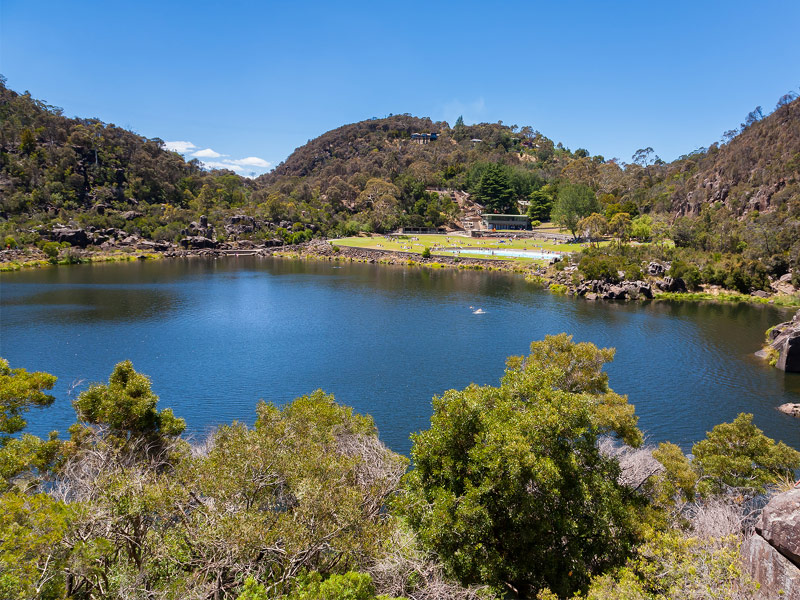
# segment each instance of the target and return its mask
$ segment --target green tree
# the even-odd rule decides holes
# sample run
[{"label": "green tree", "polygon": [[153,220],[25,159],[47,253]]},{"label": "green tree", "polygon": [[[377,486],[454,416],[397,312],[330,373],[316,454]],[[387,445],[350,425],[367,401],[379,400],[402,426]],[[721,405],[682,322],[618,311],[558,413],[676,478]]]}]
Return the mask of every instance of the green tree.
[{"label": "green tree", "polygon": [[715,426],[705,439],[695,444],[692,449],[694,459],[692,463],[700,475],[698,490],[702,493],[714,493],[722,491],[727,487],[746,489],[756,493],[763,493],[767,485],[782,477],[789,479],[800,466],[800,453],[781,442],[776,443],[752,423],[753,414],[742,413],[731,423],[725,423]]},{"label": "green tree", "polygon": [[54,600],[66,597],[66,578],[63,570],[67,563],[68,551],[62,542],[68,531],[73,510],[67,505],[46,494],[23,494],[13,490],[0,496],[0,597],[10,600],[27,600],[31,599]]},{"label": "green tree", "polygon": [[450,390],[435,398],[430,430],[412,436],[413,470],[406,476],[401,508],[423,543],[440,557],[448,569],[464,583],[483,582],[528,598],[546,586],[563,597],[585,586],[591,575],[623,561],[635,538],[631,494],[617,483],[619,463],[600,454],[596,442],[601,434],[615,434],[635,445],[642,443],[631,404],[610,390],[602,365],[613,357],[613,351],[584,343],[576,344],[564,334],[533,343],[529,357],[511,357],[500,387],[472,385],[462,391]]},{"label": "green tree", "polygon": [[152,392],[149,377],[134,371],[131,361],[125,361],[117,364],[111,374],[108,384],[96,384],[80,394],[73,404],[79,419],[87,424],[108,426],[113,433],[125,438],[152,434],[171,437],[180,435],[185,428],[185,420],[175,417],[171,409],[156,410],[158,396]]},{"label": "green tree", "polygon": [[617,237],[620,248],[629,238],[631,233],[631,218],[629,214],[625,212],[619,212],[614,215],[608,224],[608,229]]},{"label": "green tree", "polygon": [[45,476],[59,460],[61,445],[56,432],[52,432],[47,440],[26,433],[17,438],[12,436],[23,430],[27,424],[24,415],[32,407],[47,407],[53,403],[54,397],[45,391],[52,389],[57,377],[43,372],[28,373],[24,368],[11,369],[8,362],[0,357],[0,492],[15,487],[23,490],[35,488],[41,478]]},{"label": "green tree", "polygon": [[592,213],[592,214],[580,220],[577,225],[577,229],[586,235],[591,243],[598,244],[599,241],[609,228],[609,224],[601,214],[597,213]]},{"label": "green tree", "polygon": [[478,184],[474,197],[477,202],[484,205],[485,211],[503,214],[517,214],[516,203],[513,190],[503,166],[496,164],[491,164],[484,172]]},{"label": "green tree", "polygon": [[630,236],[642,242],[648,242],[652,238],[653,232],[653,219],[648,215],[641,215],[641,216],[634,218],[631,223]]},{"label": "green tree", "polygon": [[372,178],[366,184],[363,190],[356,199],[356,206],[359,210],[364,211],[367,219],[373,230],[378,231],[390,231],[398,225],[400,190],[393,184],[378,178]]},{"label": "green tree", "polygon": [[0,448],[6,443],[11,435],[24,429],[27,424],[23,416],[31,407],[45,407],[51,405],[55,398],[44,390],[51,390],[57,380],[55,376],[42,372],[29,373],[23,368],[11,369],[7,360],[0,358]]},{"label": "green tree", "polygon": [[580,184],[565,184],[560,186],[556,200],[551,213],[553,221],[563,228],[571,232],[574,238],[578,229],[578,223],[581,219],[601,210],[599,203],[593,191],[587,186]]},{"label": "green tree", "polygon": [[530,202],[527,213],[531,219],[543,222],[549,221],[551,217],[551,213],[554,202],[554,191],[550,185],[546,185],[541,188],[530,193],[529,198]]},{"label": "green tree", "polygon": [[189,462],[183,478],[186,486],[197,497],[205,499],[204,511],[187,510],[181,534],[193,549],[192,566],[221,590],[235,586],[240,572],[250,573],[267,588],[271,598],[291,590],[294,578],[306,569],[329,573],[366,566],[384,552],[383,544],[395,525],[385,509],[388,498],[394,493],[408,461],[389,450],[378,440],[373,420],[335,403],[333,396],[317,391],[294,401],[282,409],[262,402],[258,405],[255,427],[251,429],[241,424],[220,427],[209,442],[209,452]]}]

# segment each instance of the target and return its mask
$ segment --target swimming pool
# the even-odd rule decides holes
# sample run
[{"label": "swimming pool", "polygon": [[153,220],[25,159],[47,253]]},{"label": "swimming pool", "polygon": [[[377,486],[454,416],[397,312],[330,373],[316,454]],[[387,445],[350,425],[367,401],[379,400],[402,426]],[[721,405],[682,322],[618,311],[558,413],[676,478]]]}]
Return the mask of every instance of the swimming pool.
[{"label": "swimming pool", "polygon": [[549,260],[555,258],[560,258],[563,254],[556,252],[525,250],[499,249],[471,248],[459,248],[455,249],[445,249],[437,250],[436,252],[451,254],[473,254],[503,257],[514,257]]}]

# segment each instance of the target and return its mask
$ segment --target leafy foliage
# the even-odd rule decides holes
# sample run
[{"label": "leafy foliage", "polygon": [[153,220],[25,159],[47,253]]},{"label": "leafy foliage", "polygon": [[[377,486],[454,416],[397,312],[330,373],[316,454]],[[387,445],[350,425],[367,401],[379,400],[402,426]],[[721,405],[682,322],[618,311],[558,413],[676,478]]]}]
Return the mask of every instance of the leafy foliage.
[{"label": "leafy foliage", "polygon": [[126,435],[135,435],[158,434],[164,436],[176,436],[181,434],[185,428],[185,421],[175,417],[171,409],[156,410],[157,396],[152,392],[149,378],[134,371],[131,361],[125,361],[116,365],[110,376],[108,385],[96,384],[80,394],[74,404],[79,419],[89,424],[107,426],[115,433]]},{"label": "leafy foliage", "polygon": [[584,218],[599,211],[600,207],[592,189],[582,184],[566,184],[559,187],[558,195],[551,213],[553,221],[571,232],[575,236],[580,221]]},{"label": "leafy foliage", "polygon": [[11,369],[7,360],[0,358],[0,435],[0,448],[8,441],[10,435],[18,432],[25,428],[26,422],[23,416],[33,406],[43,407],[48,406],[54,401],[54,397],[44,392],[53,388],[57,378],[47,373],[39,372],[30,373],[21,368]]},{"label": "leafy foliage", "polygon": [[790,477],[800,466],[800,452],[787,446],[782,441],[777,443],[763,434],[752,422],[753,414],[742,413],[731,423],[724,423],[716,426],[707,434],[707,438],[694,445],[692,451],[694,458],[693,464],[701,476],[698,486],[701,492],[720,492],[726,487],[740,488],[763,494],[767,485],[773,483],[780,477]]},{"label": "leafy foliage", "polygon": [[636,444],[642,440],[628,401],[610,391],[601,367],[614,353],[586,344],[573,344],[565,334],[532,344],[529,358],[512,357],[500,387],[471,387],[435,398],[431,429],[413,436],[412,456],[415,468],[406,476],[406,492],[401,507],[423,542],[438,554],[450,570],[464,582],[486,582],[527,595],[547,585],[562,595],[585,586],[591,575],[623,560],[635,538],[633,499],[617,482],[618,464],[600,454],[596,445],[598,435],[611,431]]}]

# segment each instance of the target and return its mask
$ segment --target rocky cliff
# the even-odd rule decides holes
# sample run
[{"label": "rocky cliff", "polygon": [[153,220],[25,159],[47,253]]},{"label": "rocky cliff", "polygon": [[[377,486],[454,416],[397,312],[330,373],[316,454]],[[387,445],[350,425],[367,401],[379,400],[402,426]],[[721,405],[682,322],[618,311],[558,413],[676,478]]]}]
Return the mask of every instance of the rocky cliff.
[{"label": "rocky cliff", "polygon": [[800,486],[791,490],[774,496],[764,509],[756,526],[756,533],[745,541],[742,551],[748,570],[761,587],[760,592],[763,598],[791,600],[800,600]]},{"label": "rocky cliff", "polygon": [[792,320],[776,325],[767,332],[767,339],[768,345],[763,354],[775,360],[775,367],[787,372],[800,372],[800,310],[798,310]]}]

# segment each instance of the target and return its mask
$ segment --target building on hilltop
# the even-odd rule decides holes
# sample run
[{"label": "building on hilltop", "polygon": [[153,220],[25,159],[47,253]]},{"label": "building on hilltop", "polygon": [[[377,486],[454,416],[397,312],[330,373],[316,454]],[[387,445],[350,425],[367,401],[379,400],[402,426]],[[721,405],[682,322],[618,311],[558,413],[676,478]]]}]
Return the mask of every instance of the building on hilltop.
[{"label": "building on hilltop", "polygon": [[411,140],[419,144],[426,144],[432,141],[436,141],[438,138],[438,133],[431,132],[429,133],[418,133],[416,132],[411,134]]}]

